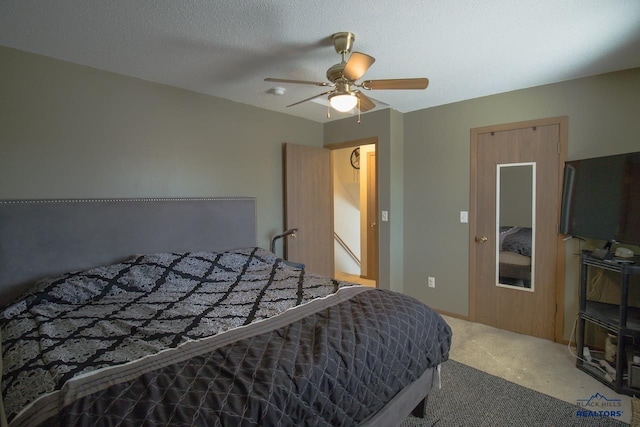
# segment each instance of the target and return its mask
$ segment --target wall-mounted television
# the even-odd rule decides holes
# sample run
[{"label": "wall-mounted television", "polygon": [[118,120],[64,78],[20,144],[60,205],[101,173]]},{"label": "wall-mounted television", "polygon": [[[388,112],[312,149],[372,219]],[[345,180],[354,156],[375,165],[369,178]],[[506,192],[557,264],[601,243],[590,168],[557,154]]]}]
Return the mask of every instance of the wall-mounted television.
[{"label": "wall-mounted television", "polygon": [[640,245],[640,152],[569,161],[565,162],[560,229],[560,233],[590,239]]}]

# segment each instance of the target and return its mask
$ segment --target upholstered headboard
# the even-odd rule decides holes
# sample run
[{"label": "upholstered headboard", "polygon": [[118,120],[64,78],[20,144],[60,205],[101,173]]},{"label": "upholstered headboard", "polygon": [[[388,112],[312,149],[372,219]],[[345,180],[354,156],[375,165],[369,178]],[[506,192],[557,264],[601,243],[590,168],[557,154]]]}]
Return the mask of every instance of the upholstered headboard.
[{"label": "upholstered headboard", "polygon": [[42,277],[118,262],[135,254],[163,252],[212,251],[256,246],[256,198],[203,198],[169,199],[109,199],[0,201],[0,306],[8,303],[22,292],[27,285]]}]

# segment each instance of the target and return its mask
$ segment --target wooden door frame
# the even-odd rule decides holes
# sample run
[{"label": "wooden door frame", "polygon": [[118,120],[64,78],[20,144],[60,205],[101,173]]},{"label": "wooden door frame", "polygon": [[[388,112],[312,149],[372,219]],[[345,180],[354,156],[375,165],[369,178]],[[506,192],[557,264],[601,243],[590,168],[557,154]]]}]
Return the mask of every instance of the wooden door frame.
[{"label": "wooden door frame", "polygon": [[[375,177],[375,187],[376,199],[375,203],[376,207],[376,212],[379,213],[379,178],[378,174],[379,168],[378,143],[378,137],[367,137],[367,138],[345,141],[337,143],[325,144],[323,148],[330,150],[334,150],[346,148],[358,147],[364,145],[374,145],[376,154]],[[378,242],[375,255],[376,259],[376,263],[378,270],[376,273],[376,287],[379,283],[380,271],[380,254],[379,246],[380,236],[380,230],[381,228],[378,224]]]},{"label": "wooden door frame", "polygon": [[[360,276],[368,279],[378,281],[378,260],[379,246],[378,241],[379,239],[380,221],[377,214],[378,205],[377,186],[377,153],[375,149],[366,153],[367,157],[367,197],[366,216],[367,220],[365,226],[367,233],[366,249],[367,253],[367,267],[366,274]],[[371,210],[373,210],[373,215],[376,219],[376,227],[373,233],[370,233]],[[374,188],[370,191],[370,178],[373,172]],[[371,268],[372,264],[375,269]]]},{"label": "wooden door frame", "polygon": [[[508,131],[536,126],[559,125],[559,147],[558,171],[559,177],[563,176],[563,170],[566,157],[568,142],[568,116],[546,118],[481,127],[471,129],[470,141],[470,182],[469,223],[469,303],[468,312],[470,321],[475,322],[476,318],[476,245],[475,240],[477,224],[476,209],[478,199],[476,178],[477,172],[477,147],[478,135],[483,133]],[[554,323],[554,342],[563,342],[564,314],[565,266],[565,250],[562,236],[558,233],[556,241],[556,276],[555,297],[556,311]],[[559,182],[558,195],[558,206],[561,207],[562,188],[562,177]],[[559,223],[560,209],[557,211],[557,226]]]}]

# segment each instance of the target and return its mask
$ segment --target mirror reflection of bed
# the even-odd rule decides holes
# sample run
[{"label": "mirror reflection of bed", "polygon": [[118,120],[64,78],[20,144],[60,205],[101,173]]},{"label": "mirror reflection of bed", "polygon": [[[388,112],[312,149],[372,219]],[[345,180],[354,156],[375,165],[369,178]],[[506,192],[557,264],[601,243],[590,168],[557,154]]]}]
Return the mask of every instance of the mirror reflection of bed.
[{"label": "mirror reflection of bed", "polygon": [[508,163],[498,165],[497,172],[497,185],[496,194],[498,199],[496,217],[498,218],[496,255],[497,261],[497,285],[511,287],[522,290],[533,291],[534,287],[532,274],[533,268],[534,229],[535,197],[535,163]]},{"label": "mirror reflection of bed", "polygon": [[531,285],[531,228],[527,227],[517,227],[505,226],[500,228],[499,274],[499,283],[519,287],[530,289]]}]

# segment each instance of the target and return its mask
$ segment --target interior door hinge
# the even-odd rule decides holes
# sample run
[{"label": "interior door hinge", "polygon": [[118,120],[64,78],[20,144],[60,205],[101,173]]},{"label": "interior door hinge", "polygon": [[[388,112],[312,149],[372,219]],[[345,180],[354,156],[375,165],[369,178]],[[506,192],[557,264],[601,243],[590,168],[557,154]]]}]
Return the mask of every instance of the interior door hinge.
[{"label": "interior door hinge", "polygon": [[560,154],[561,150],[561,146],[559,141],[557,144],[557,154]]}]

